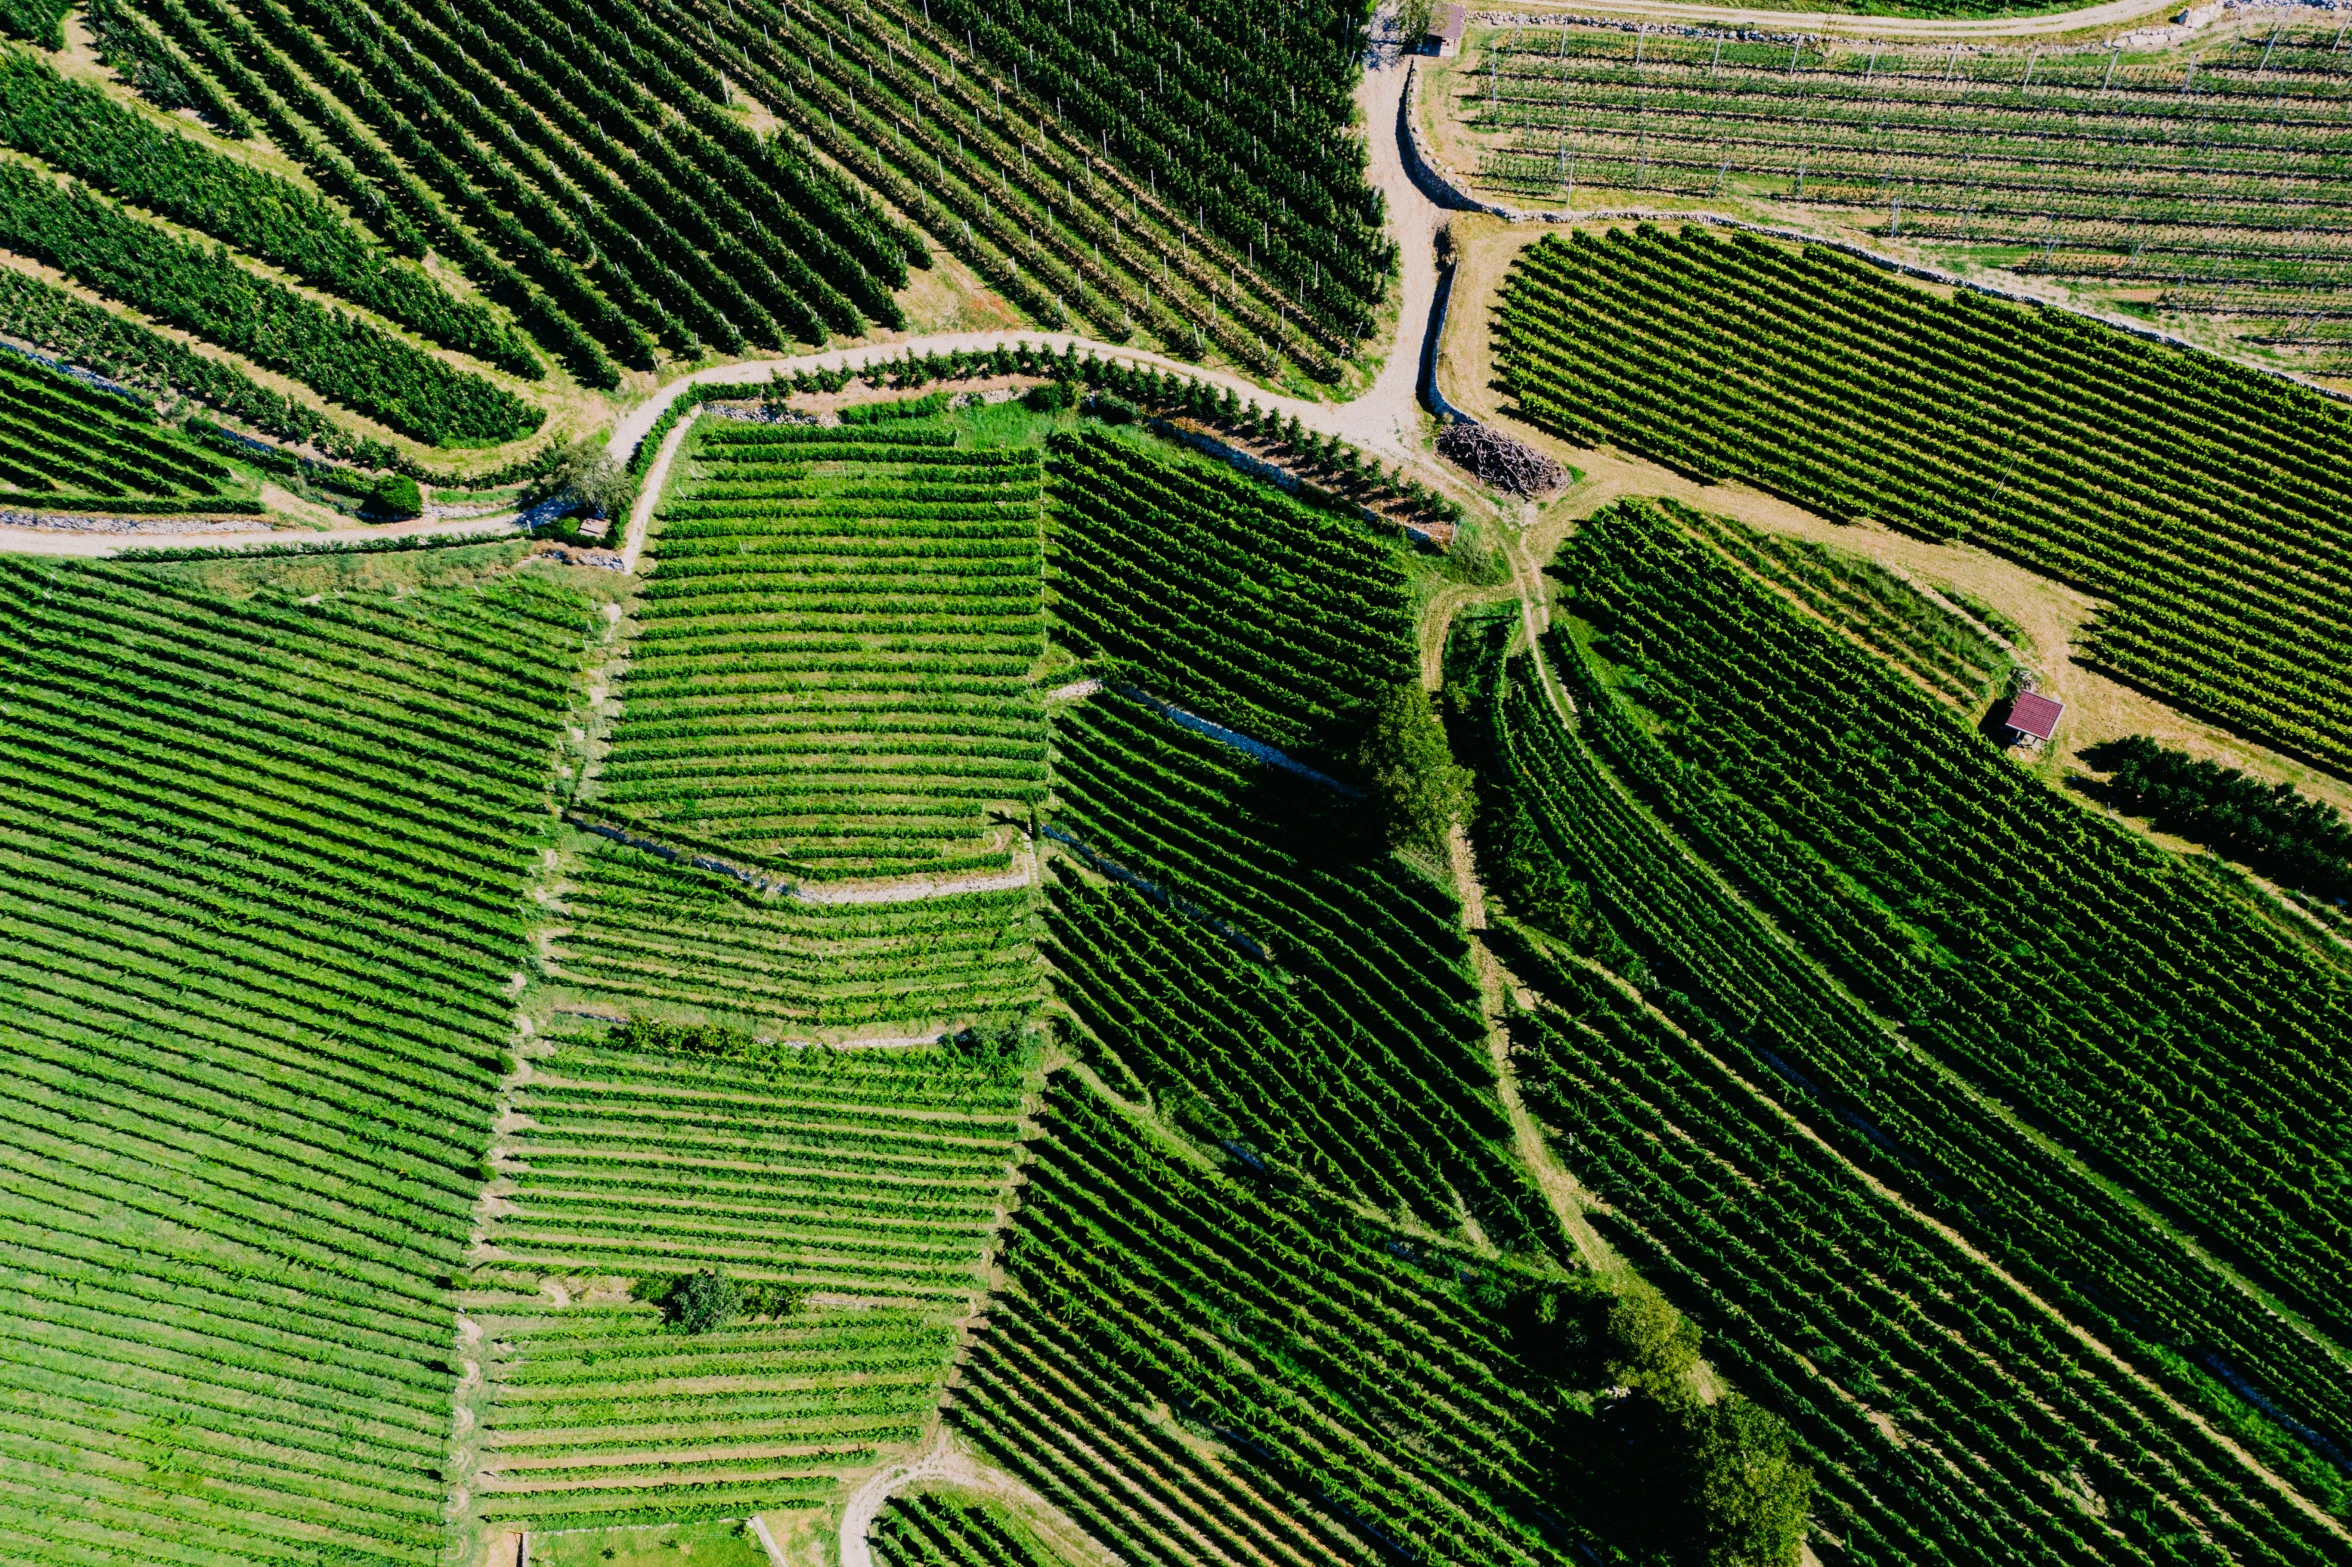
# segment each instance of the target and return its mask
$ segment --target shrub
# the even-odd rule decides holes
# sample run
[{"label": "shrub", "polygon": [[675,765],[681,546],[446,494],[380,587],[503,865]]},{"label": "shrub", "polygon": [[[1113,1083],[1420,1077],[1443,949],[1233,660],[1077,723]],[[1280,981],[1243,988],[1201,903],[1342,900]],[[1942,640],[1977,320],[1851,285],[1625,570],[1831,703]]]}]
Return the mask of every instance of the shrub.
[{"label": "shrub", "polygon": [[1667,1403],[1679,1402],[1691,1396],[1689,1376],[1699,1357],[1699,1330],[1651,1286],[1636,1284],[1621,1292],[1608,1309],[1604,1326],[1607,1373],[1621,1384]]},{"label": "shrub", "polygon": [[702,1269],[672,1278],[657,1299],[667,1323],[689,1334],[699,1334],[724,1325],[741,1313],[744,1302],[740,1285],[714,1269]]},{"label": "shrub", "polygon": [[1372,721],[1356,756],[1392,846],[1416,845],[1442,854],[1448,832],[1455,823],[1467,819],[1471,801],[1471,775],[1455,761],[1429,695],[1416,679],[1393,685],[1374,710]]},{"label": "shrub", "polygon": [[1814,1481],[1812,1471],[1793,1458],[1789,1430],[1781,1420],[1747,1399],[1735,1395],[1694,1414],[1691,1450],[1693,1522],[1706,1567],[1792,1567],[1801,1557]]},{"label": "shrub", "polygon": [[1076,400],[1073,387],[1067,381],[1055,380],[1028,390],[1023,399],[1024,405],[1033,411],[1043,413],[1057,412],[1072,407]]},{"label": "shrub", "polygon": [[423,509],[422,493],[415,479],[405,474],[386,474],[375,486],[364,503],[367,514],[389,519],[406,519],[421,516]]}]

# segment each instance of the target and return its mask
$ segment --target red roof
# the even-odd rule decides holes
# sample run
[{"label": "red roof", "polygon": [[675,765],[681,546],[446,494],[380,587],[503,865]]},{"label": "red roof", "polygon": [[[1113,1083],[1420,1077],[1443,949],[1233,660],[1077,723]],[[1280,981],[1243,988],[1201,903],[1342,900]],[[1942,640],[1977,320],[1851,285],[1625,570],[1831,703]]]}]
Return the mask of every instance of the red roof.
[{"label": "red roof", "polygon": [[1435,8],[1429,30],[1431,35],[1445,42],[1460,44],[1466,28],[1466,7],[1460,4],[1446,3]]},{"label": "red roof", "polygon": [[2014,699],[2006,724],[2012,729],[2045,741],[2051,738],[2063,709],[2063,703],[2031,691],[2022,692]]}]

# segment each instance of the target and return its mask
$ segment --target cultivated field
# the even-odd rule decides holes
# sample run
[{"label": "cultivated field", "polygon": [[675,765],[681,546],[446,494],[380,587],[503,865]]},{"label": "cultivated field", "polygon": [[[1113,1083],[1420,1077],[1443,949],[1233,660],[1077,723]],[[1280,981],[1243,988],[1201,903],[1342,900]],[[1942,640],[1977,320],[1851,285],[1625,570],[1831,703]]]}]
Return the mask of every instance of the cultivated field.
[{"label": "cultivated field", "polygon": [[1480,148],[1475,183],[1517,206],[1554,207],[1688,202],[1835,228],[1945,262],[2060,282],[2098,300],[2183,324],[2214,321],[2230,338],[2322,375],[2352,370],[2352,258],[2343,229],[2352,192],[2341,140],[2352,123],[2352,59],[2334,22],[2256,22],[2184,48],[2152,52],[2094,43],[2041,46],[1751,36],[1637,26],[1501,29],[1449,82],[1449,109]]},{"label": "cultivated field", "polygon": [[829,429],[710,420],[698,426],[686,480],[663,503],[622,696],[626,710],[589,801],[635,822],[804,878],[1006,871],[1044,773],[1043,712],[1029,676],[1045,651],[1039,580],[1039,468],[1033,450],[959,447],[952,429],[918,420]]},{"label": "cultivated field", "polygon": [[[1362,1567],[2330,1567],[2352,1555],[2352,1172],[2352,826],[2347,414],[2318,386],[1833,250],[1729,230],[1453,222],[1415,176],[1406,105],[1514,205],[1700,203],[2060,285],[2330,367],[2344,56],[2309,19],[2167,23],[2186,51],[1831,42],[1586,23],[1488,32],[1405,94],[1409,18],[1314,0],[1209,13],[1025,1],[0,0],[0,564],[0,1561],[73,1566]],[[2048,745],[2018,739],[2024,691],[2067,699]]]},{"label": "cultivated field", "polygon": [[1944,300],[1832,252],[1649,228],[1544,239],[1522,255],[1498,308],[1498,360],[1505,385],[1529,419],[1578,441],[1624,445],[1710,479],[1743,478],[1831,516],[1873,519],[1926,536],[1973,541],[2108,600],[2094,632],[2095,660],[2121,677],[2245,734],[2338,768],[2352,757],[2352,693],[2342,674],[2351,629],[2335,587],[2352,567],[2343,476],[2320,455],[2346,447],[2352,420],[2342,402],[2193,353],[2148,345],[2078,318],[2008,307],[1965,292]]},{"label": "cultivated field", "polygon": [[0,1551],[19,1561],[97,1562],[153,1553],[186,1563],[437,1560],[455,1368],[451,1273],[461,1267],[510,1024],[503,998],[526,945],[523,886],[547,827],[547,785],[594,618],[584,595],[535,572],[497,573],[477,585],[300,602],[212,590],[192,568],[10,565],[0,569],[7,721],[0,728],[0,924],[0,1116],[7,1124],[5,1417],[0,1419]]},{"label": "cultivated field", "polygon": [[[2341,1231],[2301,1194],[2325,1187],[2337,1025],[2341,966],[2182,865],[2089,815],[2002,759],[1936,703],[1742,574],[1669,511],[1628,503],[1585,526],[1556,567],[1572,615],[1537,654],[1503,659],[1510,623],[1467,630],[1457,656],[1479,688],[1492,805],[1480,828],[1527,980],[1550,1003],[1533,1017],[1533,1100],[1562,1133],[1566,1162],[1614,1209],[1628,1246],[1687,1272],[1688,1301],[1800,1401],[1817,1400],[1813,1441],[1856,1492],[1855,1526],[1886,1527],[1873,1496],[1888,1455],[1866,1456],[1872,1431],[1991,1477],[2028,1441],[2080,1454],[2078,1431],[2138,1429],[2123,1447],[2161,1463],[2185,1515],[2288,1559],[2321,1559],[2334,1545],[2181,1414],[2182,1403],[2332,1500],[2342,1495],[2311,1449],[2345,1426],[2324,1366],[2341,1301],[2307,1288]],[[2128,1512],[2061,1510],[2029,1478],[2013,1503],[2037,1540],[2062,1516],[2097,1555]],[[1991,1552],[2003,1528],[1977,1508],[1951,1517],[1943,1551]],[[1708,1180],[1711,1197],[1657,1166],[1667,1122]],[[2087,1397],[2086,1369],[2109,1387],[2078,1412],[2022,1387],[2056,1374]],[[1896,1252],[1866,1267],[1870,1291],[1838,1287],[1865,1232]],[[2141,1495],[2154,1471],[2093,1477],[2075,1459],[2087,1495]],[[1897,1344],[1932,1325],[1917,1352],[1960,1361],[1902,1368]],[[1827,1270],[1819,1288],[1787,1286],[1808,1252]],[[2186,985],[2212,1003],[2178,1016],[2163,1003]],[[1573,730],[1546,688],[1556,678],[1577,704]],[[1822,1193],[1791,1210],[1797,1169]],[[2117,1382],[2099,1361],[2112,1352],[2139,1372]],[[2280,1309],[2303,1314],[2309,1329],[2279,1331]],[[2064,1369],[2035,1373],[2029,1341]],[[1891,1511],[1925,1531],[1923,1502]]]},{"label": "cultivated field", "polygon": [[[464,1308],[486,1352],[472,1493],[477,1517],[540,1528],[719,1517],[834,1495],[840,1479],[918,1435],[936,1403],[955,1335],[982,1285],[977,1266],[1006,1181],[1021,1090],[1019,1063],[961,1053],[769,1049],[740,1034],[691,1045],[659,1030],[608,1037],[598,1028],[563,1037],[509,1093],[512,1119],[497,1151],[504,1178]],[[669,1328],[656,1298],[666,1280],[707,1267],[783,1297],[700,1333]]]}]

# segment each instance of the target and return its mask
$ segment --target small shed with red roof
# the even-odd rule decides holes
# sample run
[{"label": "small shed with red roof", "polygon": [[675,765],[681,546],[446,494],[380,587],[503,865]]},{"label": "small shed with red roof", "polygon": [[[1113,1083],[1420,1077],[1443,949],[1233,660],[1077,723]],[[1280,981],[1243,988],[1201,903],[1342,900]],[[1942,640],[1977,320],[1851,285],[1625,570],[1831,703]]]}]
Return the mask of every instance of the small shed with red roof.
[{"label": "small shed with red roof", "polygon": [[2051,739],[2064,708],[2064,703],[2027,689],[2013,699],[2005,725],[2015,741],[2029,746],[2039,745]]}]

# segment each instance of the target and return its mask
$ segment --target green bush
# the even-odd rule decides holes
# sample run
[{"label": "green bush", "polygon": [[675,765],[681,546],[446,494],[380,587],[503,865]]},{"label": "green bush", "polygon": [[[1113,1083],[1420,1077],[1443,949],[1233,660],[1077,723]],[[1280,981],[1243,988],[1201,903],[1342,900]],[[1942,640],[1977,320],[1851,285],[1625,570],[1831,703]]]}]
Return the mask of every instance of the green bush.
[{"label": "green bush", "polygon": [[1455,761],[1428,692],[1414,679],[1394,684],[1377,706],[1356,758],[1393,846],[1417,846],[1442,853],[1450,827],[1468,817],[1471,800],[1471,775]]},{"label": "green bush", "polygon": [[1652,1287],[1638,1283],[1619,1294],[1607,1311],[1603,1335],[1607,1353],[1604,1369],[1619,1383],[1668,1403],[1679,1403],[1691,1397],[1690,1374],[1699,1357],[1700,1338],[1697,1328]]},{"label": "green bush", "polygon": [[713,1269],[703,1269],[672,1278],[657,1300],[668,1323],[691,1335],[713,1330],[736,1317],[743,1308],[743,1293],[738,1283]]},{"label": "green bush", "polygon": [[50,50],[63,49],[65,41],[62,29],[62,19],[69,7],[64,0],[0,0],[0,31]]},{"label": "green bush", "polygon": [[1745,1398],[1733,1395],[1692,1415],[1691,1464],[1693,1523],[1705,1567],[1791,1567],[1800,1560],[1815,1481],[1810,1469],[1794,1460],[1789,1429],[1780,1419]]},{"label": "green bush", "polygon": [[387,474],[375,486],[368,496],[364,509],[369,515],[387,519],[407,519],[421,516],[423,509],[423,498],[416,480],[406,474]]},{"label": "green bush", "polygon": [[1057,412],[1074,406],[1076,399],[1075,390],[1069,382],[1057,379],[1031,389],[1023,396],[1024,405],[1034,412],[1047,413]]}]

